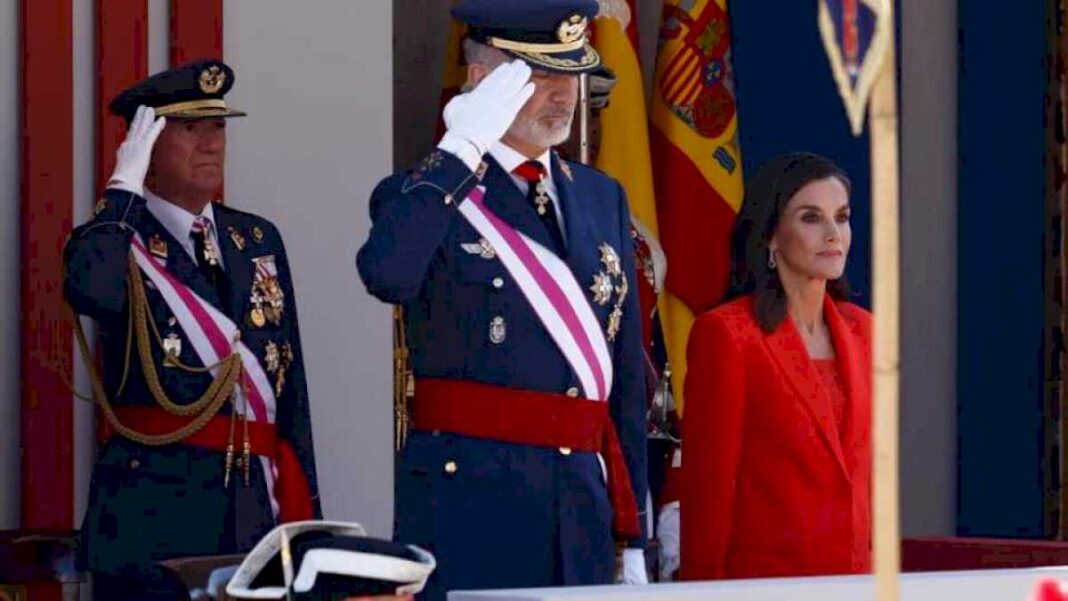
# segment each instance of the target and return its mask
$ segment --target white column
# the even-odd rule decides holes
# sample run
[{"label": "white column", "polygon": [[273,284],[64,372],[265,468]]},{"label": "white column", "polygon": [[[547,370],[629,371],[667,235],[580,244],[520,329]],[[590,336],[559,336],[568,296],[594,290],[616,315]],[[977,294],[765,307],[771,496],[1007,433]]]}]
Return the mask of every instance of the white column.
[{"label": "white column", "polygon": [[957,251],[957,3],[920,0],[901,1],[900,83],[902,271],[901,343],[902,369],[901,408],[901,507],[903,536],[952,535],[955,530],[956,481]]},{"label": "white column", "polygon": [[392,518],[391,322],[389,308],[368,296],[354,269],[354,254],[369,230],[367,201],[374,184],[392,170],[392,8],[389,0],[325,0],[314,2],[232,0],[225,3],[225,59],[236,70],[236,84],[227,101],[249,112],[249,117],[231,121],[228,131],[226,202],[271,219],[282,231],[294,274],[305,355],[323,508],[327,518],[361,521],[373,535],[389,536]]},{"label": "white column", "polygon": [[[96,45],[96,17],[91,2],[73,2],[73,112],[73,200],[72,225],[77,226],[90,219],[95,199],[96,173],[96,116],[95,89],[97,78],[95,53]],[[87,503],[89,481],[95,453],[94,405],[70,395],[73,405],[73,465],[72,476],[74,480],[73,527],[80,527]],[[74,337],[70,340],[74,370],[72,382],[79,393],[88,394],[91,389],[87,371]],[[82,320],[90,340],[95,340],[95,323],[86,318]]]},{"label": "white column", "polygon": [[19,408],[19,241],[20,181],[19,160],[20,147],[19,2],[0,2],[0,195],[6,200],[0,204],[0,423],[4,424],[5,435],[0,438],[0,529],[17,527],[19,520],[20,494],[19,437],[20,433]]}]

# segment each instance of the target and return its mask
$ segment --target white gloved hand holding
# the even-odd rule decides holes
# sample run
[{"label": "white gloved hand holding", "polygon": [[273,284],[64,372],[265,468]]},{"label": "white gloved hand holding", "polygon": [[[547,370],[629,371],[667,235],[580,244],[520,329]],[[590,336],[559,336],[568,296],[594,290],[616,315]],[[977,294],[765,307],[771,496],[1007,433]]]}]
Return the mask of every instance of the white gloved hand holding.
[{"label": "white gloved hand holding", "polygon": [[108,182],[107,187],[131,192],[144,197],[144,181],[151,159],[154,144],[166,124],[166,117],[156,118],[154,109],[146,106],[139,106],[128,128],[127,136],[118,149],[116,166]]},{"label": "white gloved hand holding", "polygon": [[660,581],[669,581],[674,579],[675,572],[679,569],[680,563],[680,501],[674,501],[666,504],[660,509],[656,531],[658,540],[660,541],[659,558]]},{"label": "white gloved hand holding", "polygon": [[626,585],[641,585],[648,584],[648,579],[644,553],[644,549],[634,548],[626,548],[622,550],[622,563],[620,573],[617,577],[617,582]]},{"label": "white gloved hand holding", "polygon": [[456,96],[447,104],[443,112],[443,120],[447,130],[437,148],[456,155],[474,170],[481,161],[481,157],[506,133],[520,111],[535,91],[535,84],[530,81],[531,68],[519,59],[499,66],[483,78],[473,90]]}]

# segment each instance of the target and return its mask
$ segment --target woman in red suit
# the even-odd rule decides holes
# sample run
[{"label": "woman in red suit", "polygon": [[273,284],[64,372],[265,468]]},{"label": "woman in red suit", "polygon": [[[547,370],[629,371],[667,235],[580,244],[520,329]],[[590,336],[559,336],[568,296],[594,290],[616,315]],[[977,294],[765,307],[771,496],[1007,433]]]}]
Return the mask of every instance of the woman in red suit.
[{"label": "woman in red suit", "polygon": [[843,275],[851,240],[848,177],[830,160],[810,153],[793,153],[771,160],[753,179],[738,217],[733,241],[732,288],[726,303],[698,318],[691,332],[685,388],[683,483],[681,495],[681,577],[688,580],[862,573],[870,570],[870,414],[870,313],[848,302],[848,288]]}]

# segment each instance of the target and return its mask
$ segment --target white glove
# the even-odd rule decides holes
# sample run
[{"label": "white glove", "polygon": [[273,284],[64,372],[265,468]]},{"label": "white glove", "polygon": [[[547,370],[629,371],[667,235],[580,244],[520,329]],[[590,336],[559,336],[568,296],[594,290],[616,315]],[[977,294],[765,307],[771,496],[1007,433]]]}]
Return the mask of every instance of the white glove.
[{"label": "white glove", "polygon": [[519,59],[499,66],[481,80],[473,90],[456,96],[447,104],[443,112],[443,120],[447,130],[437,147],[459,157],[473,170],[479,165],[482,156],[508,131],[516,116],[535,91],[535,84],[530,81],[531,68]]},{"label": "white glove", "polygon": [[127,136],[118,149],[116,166],[108,182],[107,187],[125,190],[143,196],[144,180],[148,170],[154,144],[166,124],[166,117],[156,118],[154,108],[139,106],[128,128]]},{"label": "white glove", "polygon": [[657,537],[660,543],[659,554],[659,563],[660,581],[671,581],[673,575],[680,565],[680,501],[674,501],[664,505],[660,510],[657,527]]},{"label": "white glove", "polygon": [[622,560],[621,573],[617,575],[617,583],[628,585],[641,585],[648,584],[648,580],[644,554],[644,550],[636,548],[626,548],[622,550]]}]

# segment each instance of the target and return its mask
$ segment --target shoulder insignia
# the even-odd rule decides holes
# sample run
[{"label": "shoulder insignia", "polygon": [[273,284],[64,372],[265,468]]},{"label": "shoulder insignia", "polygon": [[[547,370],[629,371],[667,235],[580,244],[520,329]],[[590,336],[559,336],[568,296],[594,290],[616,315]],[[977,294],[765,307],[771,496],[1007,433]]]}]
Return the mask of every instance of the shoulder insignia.
[{"label": "shoulder insignia", "polygon": [[570,167],[565,160],[561,159],[559,161],[559,166],[562,173],[567,177],[569,181],[573,181],[573,175]]}]

